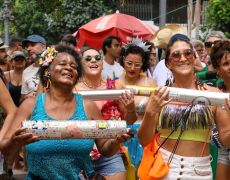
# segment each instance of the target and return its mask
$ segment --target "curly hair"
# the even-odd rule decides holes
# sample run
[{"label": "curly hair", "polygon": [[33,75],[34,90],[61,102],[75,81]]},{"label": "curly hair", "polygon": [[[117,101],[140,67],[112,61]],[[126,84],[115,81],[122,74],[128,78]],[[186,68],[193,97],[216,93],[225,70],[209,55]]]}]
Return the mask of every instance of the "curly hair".
[{"label": "curly hair", "polygon": [[226,54],[230,53],[230,41],[226,40],[224,41],[219,41],[216,43],[214,45],[211,50],[210,58],[213,66],[216,69],[218,69],[220,65],[221,61],[221,60]]},{"label": "curly hair", "polygon": [[125,57],[129,55],[130,54],[136,54],[141,56],[142,58],[142,62],[143,64],[141,69],[145,72],[149,67],[149,54],[144,52],[144,50],[140,47],[136,45],[131,45],[125,50],[124,48],[123,53],[123,55],[121,60],[120,61],[121,66],[124,67],[124,61]]},{"label": "curly hair", "polygon": [[[82,70],[81,57],[80,55],[72,46],[63,44],[59,44],[54,47],[58,52],[59,53],[66,53],[74,57],[75,60],[77,64],[77,70],[78,74],[75,84],[76,84],[78,80],[82,77]],[[38,72],[40,80],[44,87],[47,82],[48,78],[46,74],[46,72],[49,68],[52,63],[50,63],[49,66],[42,66],[40,67]]]}]

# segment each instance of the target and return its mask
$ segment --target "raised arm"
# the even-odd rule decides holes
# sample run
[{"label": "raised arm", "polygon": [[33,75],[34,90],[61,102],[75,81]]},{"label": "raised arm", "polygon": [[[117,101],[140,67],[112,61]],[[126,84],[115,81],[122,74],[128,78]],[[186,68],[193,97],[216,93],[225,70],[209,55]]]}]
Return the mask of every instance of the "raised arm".
[{"label": "raised arm", "polygon": [[3,109],[6,114],[6,118],[5,119],[4,124],[0,132],[0,141],[2,141],[3,137],[12,124],[14,124],[13,119],[17,109],[9,93],[9,92],[1,79],[0,80],[0,95],[1,93],[0,100],[0,105]]},{"label": "raised arm", "polygon": [[3,131],[5,132],[3,138],[1,145],[1,150],[5,157],[6,157],[7,161],[9,164],[13,163],[15,153],[16,153],[21,146],[26,144],[34,142],[38,140],[38,137],[34,137],[32,134],[28,133],[22,133],[26,130],[24,128],[20,128],[21,126],[21,122],[24,120],[28,119],[33,110],[35,98],[27,98],[18,109],[11,124],[3,126]]},{"label": "raised arm", "polygon": [[142,146],[146,146],[147,145],[152,141],[155,134],[155,131],[158,120],[158,115],[160,112],[162,107],[168,103],[169,103],[171,99],[170,100],[166,100],[167,96],[168,96],[169,90],[166,89],[166,87],[160,88],[162,87],[159,87],[152,93],[149,99],[144,116],[142,122],[142,123],[138,131],[138,137],[139,141]]}]

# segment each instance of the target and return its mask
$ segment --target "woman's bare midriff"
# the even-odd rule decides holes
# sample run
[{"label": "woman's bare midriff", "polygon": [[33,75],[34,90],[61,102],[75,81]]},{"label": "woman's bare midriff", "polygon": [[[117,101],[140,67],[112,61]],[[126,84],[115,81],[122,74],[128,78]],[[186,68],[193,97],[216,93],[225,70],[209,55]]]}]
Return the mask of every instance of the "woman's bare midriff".
[{"label": "woman's bare midriff", "polygon": [[[180,140],[177,148],[175,154],[183,156],[192,157],[208,156],[210,154],[209,147],[209,143],[199,142],[194,141]],[[176,141],[177,140],[169,139],[168,139],[163,146],[163,148],[171,152],[172,152],[173,149],[175,145]],[[159,138],[159,145],[163,142],[164,138]],[[204,150],[203,154],[202,152],[204,148]],[[205,145],[205,149],[204,147]]]}]

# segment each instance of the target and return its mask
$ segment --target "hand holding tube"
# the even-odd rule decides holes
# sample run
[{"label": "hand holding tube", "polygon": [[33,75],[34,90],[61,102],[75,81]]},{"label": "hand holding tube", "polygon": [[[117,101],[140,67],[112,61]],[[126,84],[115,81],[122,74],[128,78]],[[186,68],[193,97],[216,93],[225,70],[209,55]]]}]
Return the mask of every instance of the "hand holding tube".
[{"label": "hand holding tube", "polygon": [[172,99],[167,100],[168,98],[169,93],[169,89],[165,87],[159,87],[155,89],[151,95],[148,102],[146,109],[146,113],[158,113],[160,112],[162,107],[169,103]]}]

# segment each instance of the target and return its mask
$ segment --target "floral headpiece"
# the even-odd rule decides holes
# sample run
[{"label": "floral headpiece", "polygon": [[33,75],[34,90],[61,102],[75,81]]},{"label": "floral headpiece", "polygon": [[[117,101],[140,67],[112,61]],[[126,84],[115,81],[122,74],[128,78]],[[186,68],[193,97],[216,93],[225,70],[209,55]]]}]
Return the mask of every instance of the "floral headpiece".
[{"label": "floral headpiece", "polygon": [[40,56],[39,60],[39,64],[42,66],[49,66],[52,61],[53,61],[55,56],[57,56],[58,50],[57,52],[55,48],[46,47],[48,48],[44,51],[43,52]]},{"label": "floral headpiece", "polygon": [[126,43],[125,49],[126,49],[131,46],[135,45],[138,46],[144,50],[144,52],[148,52],[149,51],[149,47],[152,45],[146,45],[146,42],[144,42],[143,43],[142,38],[135,37],[137,38],[133,38],[132,41],[130,41],[127,45]]}]

